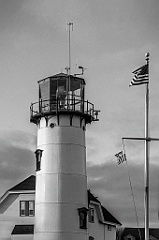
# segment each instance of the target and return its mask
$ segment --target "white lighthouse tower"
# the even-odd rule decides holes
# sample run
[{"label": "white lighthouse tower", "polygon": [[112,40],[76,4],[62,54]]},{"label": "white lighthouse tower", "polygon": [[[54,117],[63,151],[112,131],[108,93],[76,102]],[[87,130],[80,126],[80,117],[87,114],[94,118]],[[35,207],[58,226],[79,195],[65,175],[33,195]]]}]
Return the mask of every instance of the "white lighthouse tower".
[{"label": "white lighthouse tower", "polygon": [[39,101],[31,105],[31,116],[30,121],[36,124],[38,129],[37,136],[37,149],[35,153],[36,157],[36,188],[35,211],[35,219],[34,240],[87,240],[87,213],[88,209],[87,190],[86,161],[86,153],[85,136],[86,124],[91,122],[97,120],[98,111],[94,111],[94,105],[84,99],[85,86],[85,82],[83,78],[62,73],[55,75],[42,80],[38,81],[39,87]]}]

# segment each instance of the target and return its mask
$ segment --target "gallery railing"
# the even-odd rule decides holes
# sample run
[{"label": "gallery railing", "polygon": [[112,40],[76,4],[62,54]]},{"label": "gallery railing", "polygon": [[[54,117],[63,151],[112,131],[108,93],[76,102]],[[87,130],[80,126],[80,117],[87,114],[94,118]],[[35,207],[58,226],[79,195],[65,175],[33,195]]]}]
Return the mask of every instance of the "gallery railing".
[{"label": "gallery railing", "polygon": [[67,99],[61,97],[60,99],[59,97],[54,99],[54,98],[47,100],[39,100],[39,102],[32,103],[30,107],[30,113],[31,119],[37,116],[47,115],[56,113],[65,112],[74,112],[79,113],[90,116],[92,118],[94,118],[95,113],[94,108],[94,104],[93,104],[88,101],[84,101],[80,99],[76,98]]}]

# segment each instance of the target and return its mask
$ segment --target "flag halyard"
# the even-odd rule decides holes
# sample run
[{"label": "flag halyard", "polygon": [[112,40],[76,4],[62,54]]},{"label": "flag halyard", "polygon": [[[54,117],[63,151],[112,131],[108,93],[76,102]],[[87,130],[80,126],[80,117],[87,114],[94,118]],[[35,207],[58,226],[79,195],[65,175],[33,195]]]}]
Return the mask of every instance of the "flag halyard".
[{"label": "flag halyard", "polygon": [[133,79],[132,80],[129,85],[130,86],[136,85],[147,84],[149,83],[148,67],[148,66],[148,64],[145,65],[139,68],[132,72],[134,75]]},{"label": "flag halyard", "polygon": [[117,164],[119,165],[125,161],[126,161],[126,156],[123,150],[118,153],[116,154],[115,155],[117,159]]}]

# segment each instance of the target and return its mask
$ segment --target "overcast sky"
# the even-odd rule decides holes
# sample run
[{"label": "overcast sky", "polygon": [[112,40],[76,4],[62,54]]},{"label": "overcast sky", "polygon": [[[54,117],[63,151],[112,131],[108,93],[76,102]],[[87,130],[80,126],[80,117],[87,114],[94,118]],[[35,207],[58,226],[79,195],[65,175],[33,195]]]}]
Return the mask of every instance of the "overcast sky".
[{"label": "overcast sky", "polygon": [[[100,121],[87,126],[86,138],[87,142],[87,157],[88,187],[92,192],[113,215],[125,226],[136,227],[134,208],[129,184],[126,163],[117,166],[114,155],[122,149],[122,137],[144,137],[144,116],[145,86],[136,86],[129,88],[129,84],[132,78],[132,71],[145,64],[145,53],[150,51],[150,129],[151,137],[159,138],[159,82],[158,78],[159,66],[159,0],[53,0],[0,0],[0,97],[0,114],[0,195],[13,186],[35,172],[34,152],[36,148],[36,126],[30,123],[30,114],[29,109],[31,102],[36,102],[38,98],[38,88],[37,81],[65,70],[68,65],[68,31],[66,31],[66,22],[73,22],[74,26],[71,35],[71,70],[74,74],[77,70],[77,65],[81,65],[86,68],[84,77],[86,82],[86,99],[94,103],[96,108],[102,110],[99,116]],[[144,216],[144,143],[126,140],[125,145],[128,162],[140,224],[143,227]],[[158,227],[159,223],[158,215],[159,195],[159,143],[151,142],[150,173],[150,184],[151,226]]]}]

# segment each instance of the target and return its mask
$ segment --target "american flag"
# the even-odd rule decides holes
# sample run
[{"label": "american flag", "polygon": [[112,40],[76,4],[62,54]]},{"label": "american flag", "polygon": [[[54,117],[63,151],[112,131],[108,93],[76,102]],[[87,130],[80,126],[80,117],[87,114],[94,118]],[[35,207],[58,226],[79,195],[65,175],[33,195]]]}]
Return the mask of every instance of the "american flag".
[{"label": "american flag", "polygon": [[129,86],[138,85],[145,84],[149,83],[148,68],[148,64],[145,65],[139,68],[132,72],[134,75],[133,79],[131,80],[133,81],[131,81]]},{"label": "american flag", "polygon": [[117,157],[117,163],[118,165],[124,162],[125,160],[126,162],[126,156],[123,150],[118,153],[114,155]]}]

